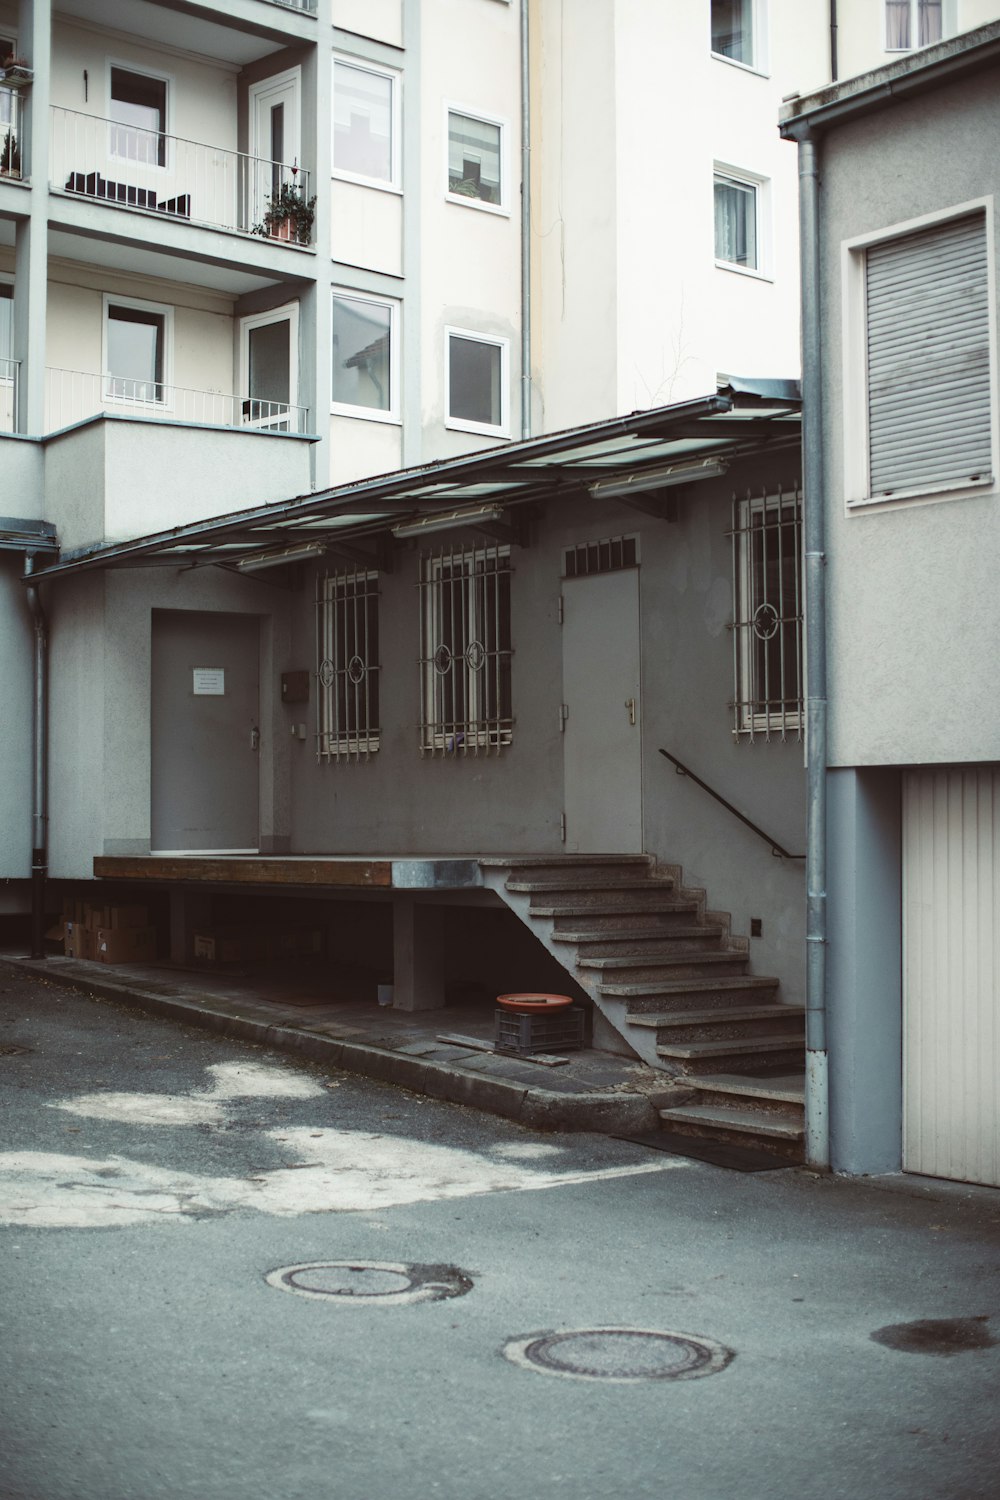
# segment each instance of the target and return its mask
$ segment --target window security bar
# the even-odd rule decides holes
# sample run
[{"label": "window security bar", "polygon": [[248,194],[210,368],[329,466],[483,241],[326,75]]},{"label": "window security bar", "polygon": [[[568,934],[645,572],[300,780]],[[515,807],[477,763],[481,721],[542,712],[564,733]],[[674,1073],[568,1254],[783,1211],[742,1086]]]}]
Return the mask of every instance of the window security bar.
[{"label": "window security bar", "polygon": [[802,739],[804,724],[803,700],[802,499],[798,486],[790,493],[732,496],[732,550],[734,617],[732,628],[735,684],[733,733],[749,741]]},{"label": "window security bar", "polygon": [[638,538],[634,535],[610,537],[594,543],[583,543],[564,550],[564,577],[569,578],[588,576],[635,567],[638,563]]},{"label": "window security bar", "polygon": [[380,742],[379,696],[380,671],[379,654],[379,579],[376,571],[346,570],[317,577],[316,611],[317,625],[317,760],[359,762],[377,752]]},{"label": "window security bar", "polygon": [[[55,190],[107,202],[113,206],[154,211],[165,218],[250,234],[263,222],[271,201],[285,187],[309,203],[309,173],[295,164],[288,164],[57,106],[51,106],[50,184]],[[282,233],[276,224],[271,233],[277,243],[299,243],[294,235]]]},{"label": "window security bar", "polygon": [[421,707],[420,746],[422,754],[463,756],[496,753],[512,742],[510,548],[500,545],[447,550],[422,557],[420,573],[421,659]]}]

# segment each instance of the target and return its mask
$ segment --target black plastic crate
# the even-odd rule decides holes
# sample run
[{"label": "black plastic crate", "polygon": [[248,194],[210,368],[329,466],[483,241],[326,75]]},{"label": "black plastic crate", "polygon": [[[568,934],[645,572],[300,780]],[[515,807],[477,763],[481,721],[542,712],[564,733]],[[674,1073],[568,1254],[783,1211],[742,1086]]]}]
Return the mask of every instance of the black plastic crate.
[{"label": "black plastic crate", "polygon": [[584,1011],[581,1006],[563,1007],[552,1013],[515,1013],[499,1007],[495,1013],[495,1046],[497,1051],[525,1054],[542,1053],[557,1053],[582,1049],[584,1044]]}]

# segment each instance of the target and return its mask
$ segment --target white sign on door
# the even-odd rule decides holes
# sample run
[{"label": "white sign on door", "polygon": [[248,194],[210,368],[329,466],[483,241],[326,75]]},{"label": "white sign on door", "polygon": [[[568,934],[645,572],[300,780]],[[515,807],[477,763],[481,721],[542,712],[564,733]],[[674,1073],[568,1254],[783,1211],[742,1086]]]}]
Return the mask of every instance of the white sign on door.
[{"label": "white sign on door", "polygon": [[220,667],[194,667],[193,672],[193,695],[225,696],[225,669]]}]

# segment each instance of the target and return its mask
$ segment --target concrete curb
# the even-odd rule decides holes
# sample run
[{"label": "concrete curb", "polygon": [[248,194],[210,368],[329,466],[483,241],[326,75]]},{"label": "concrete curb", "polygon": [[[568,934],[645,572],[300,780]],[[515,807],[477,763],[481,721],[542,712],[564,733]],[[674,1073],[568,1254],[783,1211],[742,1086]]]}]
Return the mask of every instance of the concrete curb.
[{"label": "concrete curb", "polygon": [[145,1013],[193,1025],[225,1037],[247,1040],[448,1102],[457,1103],[500,1116],[530,1128],[550,1131],[640,1134],[654,1129],[660,1124],[655,1107],[647,1096],[637,1093],[569,1093],[553,1091],[376,1046],[318,1034],[284,1024],[274,1024],[192,1003],[179,996],[168,996],[129,985],[47,969],[45,961],[4,957],[0,963],[90,995],[139,1008]]}]

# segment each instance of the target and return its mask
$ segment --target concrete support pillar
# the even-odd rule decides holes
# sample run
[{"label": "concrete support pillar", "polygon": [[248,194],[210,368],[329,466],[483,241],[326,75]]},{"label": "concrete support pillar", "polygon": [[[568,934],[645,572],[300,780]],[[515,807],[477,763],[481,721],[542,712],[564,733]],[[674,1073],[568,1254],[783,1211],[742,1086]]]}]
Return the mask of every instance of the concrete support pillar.
[{"label": "concrete support pillar", "polygon": [[418,902],[412,896],[398,895],[393,900],[394,1008],[410,1011],[442,1008],[445,1004],[444,985],[444,950],[442,908]]},{"label": "concrete support pillar", "polygon": [[179,888],[170,890],[169,897],[170,921],[170,962],[181,964],[190,963],[194,957],[194,935],[211,924],[211,896],[205,891]]},{"label": "concrete support pillar", "polygon": [[33,86],[23,94],[25,109],[22,144],[22,168],[32,184],[25,198],[30,217],[16,224],[14,306],[14,357],[21,361],[16,431],[36,435],[44,431],[46,323],[48,258],[48,210],[51,6],[22,0],[19,7],[17,45],[34,71]]}]

